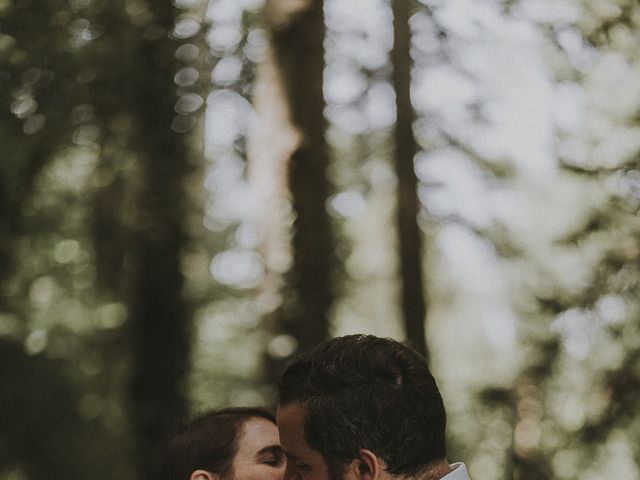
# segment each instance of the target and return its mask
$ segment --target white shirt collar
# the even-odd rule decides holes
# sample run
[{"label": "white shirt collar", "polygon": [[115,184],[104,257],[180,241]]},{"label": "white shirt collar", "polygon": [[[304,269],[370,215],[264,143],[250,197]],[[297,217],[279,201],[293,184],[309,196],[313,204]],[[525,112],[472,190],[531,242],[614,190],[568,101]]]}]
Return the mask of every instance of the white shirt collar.
[{"label": "white shirt collar", "polygon": [[452,471],[440,479],[443,480],[470,480],[467,471],[466,467],[464,463],[458,462],[459,463],[454,463],[450,465]]}]

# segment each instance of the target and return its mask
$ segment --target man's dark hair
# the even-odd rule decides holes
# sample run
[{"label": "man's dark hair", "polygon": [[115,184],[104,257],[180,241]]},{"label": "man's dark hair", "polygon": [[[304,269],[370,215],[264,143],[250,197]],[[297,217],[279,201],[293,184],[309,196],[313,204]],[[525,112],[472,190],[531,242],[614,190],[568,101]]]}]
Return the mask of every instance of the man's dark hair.
[{"label": "man's dark hair", "polygon": [[239,407],[207,412],[197,417],[183,427],[170,439],[165,453],[162,480],[188,480],[192,472],[199,469],[225,476],[231,469],[237,449],[237,440],[246,421],[252,418],[264,418],[276,424],[274,416],[262,408],[250,408]]},{"label": "man's dark hair", "polygon": [[425,359],[412,349],[398,341],[367,335],[350,335],[332,339],[297,357],[281,376],[279,384],[279,405],[284,406],[297,402],[305,408],[304,438],[309,445],[322,454],[333,478],[342,478],[349,462],[357,457],[361,448],[370,450],[385,461],[389,474],[415,476],[446,456],[445,437],[446,417],[443,402],[435,381],[428,368]]}]

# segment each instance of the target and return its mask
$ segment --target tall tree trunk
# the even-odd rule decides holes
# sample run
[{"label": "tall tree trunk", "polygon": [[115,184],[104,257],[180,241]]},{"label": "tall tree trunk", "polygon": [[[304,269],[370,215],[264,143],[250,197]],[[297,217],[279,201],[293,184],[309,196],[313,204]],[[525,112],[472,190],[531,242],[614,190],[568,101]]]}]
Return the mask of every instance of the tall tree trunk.
[{"label": "tall tree trunk", "polygon": [[417,151],[417,146],[413,133],[413,124],[415,116],[410,97],[411,73],[412,62],[410,52],[411,39],[409,22],[410,12],[410,0],[392,0],[394,21],[394,45],[392,51],[393,73],[393,81],[396,94],[396,109],[397,119],[394,133],[395,139],[395,162],[398,181],[397,220],[400,250],[401,291],[403,318],[407,338],[420,353],[427,357],[428,352],[425,335],[426,305],[424,290],[421,234],[417,219],[420,207],[417,191],[417,180],[414,167],[414,157]]},{"label": "tall tree trunk", "polygon": [[288,180],[295,217],[292,236],[293,264],[288,279],[290,290],[282,307],[282,331],[293,336],[302,350],[329,338],[329,311],[334,299],[331,274],[334,261],[334,243],[326,204],[330,191],[327,173],[329,158],[327,145],[325,139],[326,122],[324,115],[325,104],[323,94],[324,50],[323,44],[325,34],[323,1],[311,0],[292,9],[289,2],[273,0],[266,5],[266,15],[270,30],[273,54],[282,84],[291,122],[300,135],[300,140],[289,157]]},{"label": "tall tree trunk", "polygon": [[159,35],[145,35],[145,29],[128,24],[124,46],[130,54],[128,68],[123,70],[122,84],[127,96],[125,103],[135,131],[130,143],[137,160],[138,178],[134,188],[135,217],[125,268],[129,280],[128,301],[132,356],[131,379],[132,424],[136,435],[134,454],[137,461],[138,479],[159,479],[159,466],[167,433],[178,419],[188,411],[184,385],[189,366],[191,323],[190,309],[182,295],[183,276],[180,270],[180,256],[187,239],[183,224],[185,217],[185,195],[182,189],[182,182],[188,172],[187,150],[182,135],[171,129],[177,95],[173,78],[177,68],[174,59],[176,44],[168,35],[174,25],[174,8],[170,2],[157,2],[150,6]]},{"label": "tall tree trunk", "polygon": [[[299,146],[300,136],[292,122],[281,76],[274,57],[273,48],[269,46],[264,57],[257,66],[252,93],[252,103],[256,111],[258,119],[248,137],[247,150],[247,177],[258,199],[260,210],[257,227],[261,238],[258,250],[262,257],[265,275],[260,288],[260,303],[262,307],[262,326],[269,342],[284,332],[283,322],[282,293],[284,282],[284,273],[287,269],[286,260],[291,251],[288,228],[288,208],[290,200],[287,185],[287,174],[290,157]],[[268,347],[263,358],[262,380],[266,391],[273,394],[273,387],[282,367],[281,362],[290,353],[287,348],[283,353]]]}]

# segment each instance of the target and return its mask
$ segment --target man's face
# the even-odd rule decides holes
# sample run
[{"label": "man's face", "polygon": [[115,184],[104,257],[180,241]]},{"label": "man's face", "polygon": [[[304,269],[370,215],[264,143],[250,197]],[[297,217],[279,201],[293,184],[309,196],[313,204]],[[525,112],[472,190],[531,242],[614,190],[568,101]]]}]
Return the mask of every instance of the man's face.
[{"label": "man's face", "polygon": [[304,429],[305,410],[298,402],[278,407],[277,414],[277,422],[281,445],[287,457],[287,463],[285,473],[285,480],[331,480],[331,476],[327,465],[321,453],[311,448],[304,439],[303,433]]}]

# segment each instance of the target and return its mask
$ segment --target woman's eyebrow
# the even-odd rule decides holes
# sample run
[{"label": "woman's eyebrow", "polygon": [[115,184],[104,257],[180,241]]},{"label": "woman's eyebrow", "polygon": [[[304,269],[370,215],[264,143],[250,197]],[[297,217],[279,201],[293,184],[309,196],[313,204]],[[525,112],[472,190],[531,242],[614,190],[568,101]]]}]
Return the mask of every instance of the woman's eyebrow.
[{"label": "woman's eyebrow", "polygon": [[275,455],[281,455],[284,453],[282,448],[278,445],[270,445],[265,447],[264,447],[256,452],[255,456],[257,457],[258,456],[265,453],[271,453]]}]

